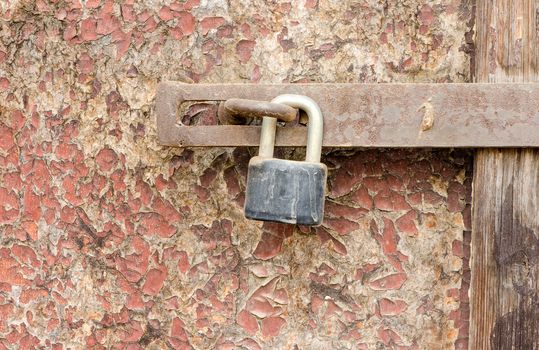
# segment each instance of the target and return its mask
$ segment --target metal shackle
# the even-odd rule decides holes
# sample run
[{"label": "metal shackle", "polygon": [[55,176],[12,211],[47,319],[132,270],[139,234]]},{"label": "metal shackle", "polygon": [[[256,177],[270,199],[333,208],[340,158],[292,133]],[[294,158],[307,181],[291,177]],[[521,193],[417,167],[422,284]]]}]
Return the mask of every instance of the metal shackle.
[{"label": "metal shackle", "polygon": [[[312,99],[304,95],[286,94],[278,96],[271,101],[273,103],[278,103],[290,106],[305,111],[308,117],[308,128],[306,156],[305,162],[320,163],[323,133],[323,115],[317,103]],[[263,117],[259,153],[259,157],[273,158],[277,119],[269,117]]]}]

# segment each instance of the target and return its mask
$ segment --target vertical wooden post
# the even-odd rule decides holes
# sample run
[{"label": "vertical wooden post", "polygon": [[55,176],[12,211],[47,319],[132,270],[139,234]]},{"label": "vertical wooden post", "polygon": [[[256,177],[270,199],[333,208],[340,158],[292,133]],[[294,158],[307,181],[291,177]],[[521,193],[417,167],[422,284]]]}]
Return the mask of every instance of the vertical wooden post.
[{"label": "vertical wooden post", "polygon": [[[477,152],[475,162],[474,179],[471,264],[472,276],[471,289],[470,350],[520,349],[530,350],[539,349],[539,152],[534,149],[484,149]],[[539,0],[477,0],[476,25],[476,82],[538,82],[538,28]]]}]

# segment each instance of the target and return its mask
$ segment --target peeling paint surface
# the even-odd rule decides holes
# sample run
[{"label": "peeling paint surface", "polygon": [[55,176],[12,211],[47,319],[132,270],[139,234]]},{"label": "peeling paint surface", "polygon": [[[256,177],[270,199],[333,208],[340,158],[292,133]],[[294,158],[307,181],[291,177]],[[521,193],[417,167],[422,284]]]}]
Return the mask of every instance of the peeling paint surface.
[{"label": "peeling paint surface", "polygon": [[[153,112],[156,84],[162,79],[190,82],[467,82],[470,75],[470,47],[471,3],[465,0],[346,1],[326,0],[276,1],[248,0],[124,1],[102,0],[79,1],[9,0],[0,3],[0,349],[81,349],[86,348],[173,349],[466,349],[467,345],[471,171],[471,153],[465,151],[417,150],[324,150],[323,160],[330,168],[325,222],[317,229],[248,221],[242,213],[248,160],[257,152],[252,148],[184,149],[158,146]],[[276,155],[298,160],[304,158],[304,150],[277,150]]]}]

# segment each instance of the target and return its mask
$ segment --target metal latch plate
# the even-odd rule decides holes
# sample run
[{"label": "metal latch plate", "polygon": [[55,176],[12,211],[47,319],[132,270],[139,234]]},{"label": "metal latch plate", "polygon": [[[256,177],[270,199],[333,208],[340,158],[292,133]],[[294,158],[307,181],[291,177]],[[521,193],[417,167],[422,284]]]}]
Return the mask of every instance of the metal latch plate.
[{"label": "metal latch plate", "polygon": [[[181,123],[180,108],[184,102],[221,101],[236,98],[270,101],[280,94],[299,94],[309,96],[317,102],[324,114],[324,131],[323,146],[332,147],[539,147],[539,84],[324,84],[186,84],[168,81],[159,84],[156,99],[157,130],[160,144],[173,146],[258,146],[260,139],[260,126],[216,125],[188,126]],[[299,126],[277,128],[276,146],[304,146],[306,142],[307,127]]]}]

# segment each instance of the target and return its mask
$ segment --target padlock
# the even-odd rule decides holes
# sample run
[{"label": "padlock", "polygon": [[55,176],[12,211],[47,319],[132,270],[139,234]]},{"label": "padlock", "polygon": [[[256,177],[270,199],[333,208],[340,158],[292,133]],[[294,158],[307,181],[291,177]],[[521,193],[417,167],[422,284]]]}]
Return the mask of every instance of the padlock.
[{"label": "padlock", "polygon": [[263,117],[259,154],[251,159],[249,163],[244,211],[247,218],[256,220],[315,226],[321,225],[323,219],[327,173],[327,166],[320,162],[323,133],[323,118],[322,113],[315,101],[308,97],[300,95],[285,94],[275,98],[271,102],[283,104],[304,110],[308,117],[307,148],[305,161],[295,161],[273,158],[274,145],[277,122],[277,118]]}]

